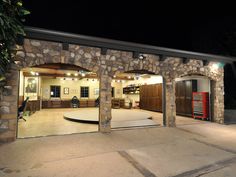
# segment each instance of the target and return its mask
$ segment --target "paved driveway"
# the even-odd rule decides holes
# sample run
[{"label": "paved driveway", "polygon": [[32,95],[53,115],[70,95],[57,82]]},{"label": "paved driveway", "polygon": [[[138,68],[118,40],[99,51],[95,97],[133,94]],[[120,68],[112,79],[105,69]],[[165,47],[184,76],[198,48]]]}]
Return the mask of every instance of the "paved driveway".
[{"label": "paved driveway", "polygon": [[34,177],[73,177],[143,177],[189,177],[193,176],[210,177],[235,177],[236,171],[236,125],[220,125],[213,123],[204,122],[202,123],[197,122],[193,123],[180,124],[175,128],[167,128],[163,127],[151,128],[142,128],[127,130],[118,130],[114,131],[110,134],[94,133],[90,133],[27,139],[20,139],[12,143],[6,144],[0,146],[0,176],[23,177],[27,176]]}]

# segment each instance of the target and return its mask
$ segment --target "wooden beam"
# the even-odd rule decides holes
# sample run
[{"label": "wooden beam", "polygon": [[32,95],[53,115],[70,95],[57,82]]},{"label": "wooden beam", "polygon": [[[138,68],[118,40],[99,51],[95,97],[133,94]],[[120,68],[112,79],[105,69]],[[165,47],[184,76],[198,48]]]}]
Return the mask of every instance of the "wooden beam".
[{"label": "wooden beam", "polygon": [[209,60],[202,60],[203,64],[203,66],[207,66],[209,64]]},{"label": "wooden beam", "polygon": [[69,50],[69,44],[67,43],[62,43],[62,49],[65,50]]},{"label": "wooden beam", "polygon": [[107,54],[107,50],[109,49],[106,48],[101,48],[101,55],[106,55]]},{"label": "wooden beam", "polygon": [[187,64],[190,60],[191,59],[186,58],[182,58],[182,62],[183,64]]},{"label": "wooden beam", "polygon": [[163,55],[159,55],[159,61],[165,61],[167,57],[168,56]]},{"label": "wooden beam", "polygon": [[133,51],[133,58],[138,59],[140,54],[140,53],[135,51],[134,53]]}]

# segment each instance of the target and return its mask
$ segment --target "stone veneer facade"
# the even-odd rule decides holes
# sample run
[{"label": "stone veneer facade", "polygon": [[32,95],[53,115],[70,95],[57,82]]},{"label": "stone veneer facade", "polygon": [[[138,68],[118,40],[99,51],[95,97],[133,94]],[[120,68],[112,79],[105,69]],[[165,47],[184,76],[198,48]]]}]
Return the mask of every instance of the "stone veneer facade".
[{"label": "stone veneer facade", "polygon": [[61,43],[29,39],[24,39],[24,46],[17,46],[16,64],[12,64],[12,67],[9,73],[7,73],[7,84],[3,90],[0,99],[0,141],[4,142],[9,141],[13,141],[16,139],[17,123],[17,107],[19,80],[19,70],[25,67],[29,67],[51,63],[56,63],[73,64],[97,73],[100,81],[100,93],[99,130],[102,132],[110,132],[111,130],[111,86],[112,78],[115,74],[135,70],[145,70],[162,76],[165,81],[164,87],[166,88],[166,92],[165,96],[166,100],[166,126],[173,127],[175,126],[176,109],[175,100],[175,79],[184,76],[195,74],[206,76],[213,82],[212,87],[214,103],[214,114],[213,112],[214,122],[223,123],[224,121],[224,84],[223,67],[215,69],[211,66],[215,63],[211,62],[206,66],[204,66],[201,60],[190,59],[188,63],[184,64],[183,63],[181,58],[168,57],[163,61],[159,60],[159,56],[147,54],[144,54],[146,58],[145,60],[141,60],[133,58],[132,52],[112,50],[108,49],[106,55],[101,55],[101,49],[99,48],[69,44],[69,50],[63,50]]}]

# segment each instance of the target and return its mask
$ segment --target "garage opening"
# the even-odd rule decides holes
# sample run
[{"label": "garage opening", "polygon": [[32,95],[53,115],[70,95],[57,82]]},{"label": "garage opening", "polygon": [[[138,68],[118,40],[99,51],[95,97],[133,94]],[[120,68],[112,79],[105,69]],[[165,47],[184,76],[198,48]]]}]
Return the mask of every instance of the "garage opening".
[{"label": "garage opening", "polygon": [[123,73],[119,73],[113,76],[112,85],[112,116],[111,127],[112,129],[121,128],[137,127],[150,126],[158,126],[162,124],[162,81],[162,76],[143,70],[136,70]]},{"label": "garage opening", "polygon": [[[54,135],[62,135],[67,134],[98,131],[99,95],[99,81],[96,73],[87,70],[78,66],[58,63],[59,64],[47,64],[34,67],[25,68],[20,71],[19,96],[18,103],[19,107],[18,122],[18,132],[17,137],[21,138]],[[88,124],[87,120],[90,121]]]},{"label": "garage opening", "polygon": [[[176,120],[178,125],[182,124],[197,123],[201,120],[202,121],[213,121],[213,119],[211,115],[211,105],[213,105],[211,93],[211,80],[207,77],[199,75],[193,75],[189,76],[186,76],[179,78],[176,79],[176,93],[175,91],[176,99],[176,114],[178,115]],[[193,119],[198,120],[200,120],[199,121],[195,122],[192,121]]]}]

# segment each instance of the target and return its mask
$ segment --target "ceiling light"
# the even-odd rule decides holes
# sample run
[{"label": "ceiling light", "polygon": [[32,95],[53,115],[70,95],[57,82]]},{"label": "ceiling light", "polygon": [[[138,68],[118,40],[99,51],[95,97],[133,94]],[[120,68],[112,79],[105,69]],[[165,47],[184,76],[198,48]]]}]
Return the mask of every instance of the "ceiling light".
[{"label": "ceiling light", "polygon": [[115,75],[112,77],[116,78],[116,75]]},{"label": "ceiling light", "polygon": [[131,79],[131,76],[128,76],[128,79]]},{"label": "ceiling light", "polygon": [[71,74],[72,73],[67,73],[67,76],[70,76]]},{"label": "ceiling light", "polygon": [[120,82],[120,80],[117,80],[117,82]]},{"label": "ceiling light", "polygon": [[78,73],[74,73],[74,76],[78,76]]}]

